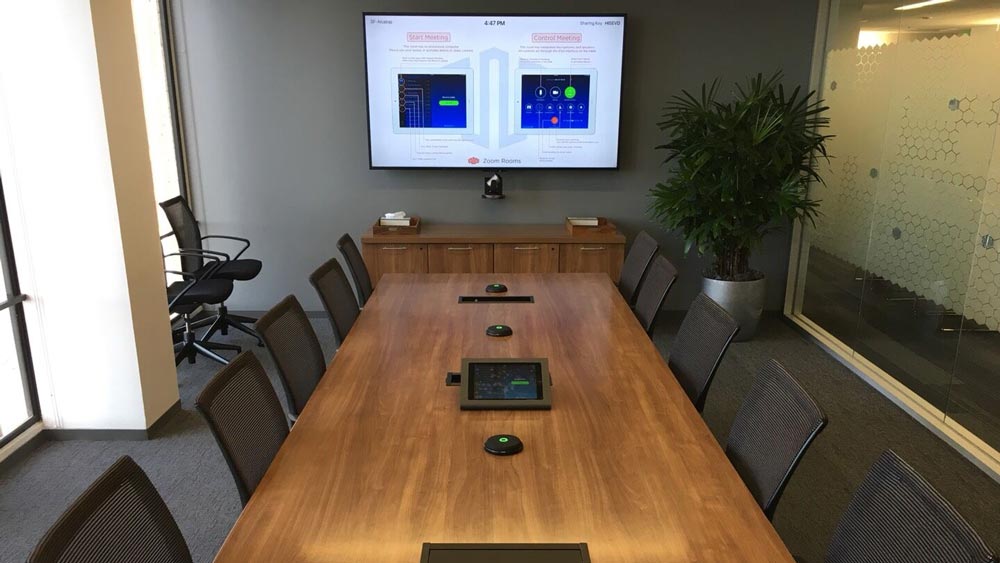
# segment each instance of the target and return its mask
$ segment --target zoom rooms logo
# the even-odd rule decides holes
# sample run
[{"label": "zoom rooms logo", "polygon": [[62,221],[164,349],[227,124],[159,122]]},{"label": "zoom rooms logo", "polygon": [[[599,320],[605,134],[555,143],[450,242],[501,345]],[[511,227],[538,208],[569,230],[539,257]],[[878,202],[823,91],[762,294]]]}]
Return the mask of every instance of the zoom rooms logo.
[{"label": "zoom rooms logo", "polygon": [[475,165],[479,163],[480,159],[474,156],[467,158],[468,163],[471,165]]}]

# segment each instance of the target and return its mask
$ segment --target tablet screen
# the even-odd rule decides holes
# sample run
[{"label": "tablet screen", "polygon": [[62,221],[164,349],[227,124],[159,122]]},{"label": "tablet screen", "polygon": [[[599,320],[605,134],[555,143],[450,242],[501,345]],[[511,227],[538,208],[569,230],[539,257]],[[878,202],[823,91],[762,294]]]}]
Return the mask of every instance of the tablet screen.
[{"label": "tablet screen", "polygon": [[542,396],[542,384],[541,365],[537,363],[474,363],[469,366],[470,383],[468,387],[470,400],[539,400]]}]

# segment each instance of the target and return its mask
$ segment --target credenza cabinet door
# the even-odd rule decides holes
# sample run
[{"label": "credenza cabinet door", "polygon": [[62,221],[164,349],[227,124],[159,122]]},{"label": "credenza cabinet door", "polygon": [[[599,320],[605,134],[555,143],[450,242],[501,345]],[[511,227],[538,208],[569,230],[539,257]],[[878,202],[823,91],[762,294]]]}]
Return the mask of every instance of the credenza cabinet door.
[{"label": "credenza cabinet door", "polygon": [[370,273],[374,283],[384,274],[397,273],[427,273],[428,269],[427,252],[427,245],[421,244],[400,244],[388,243],[372,245],[376,257],[375,261],[375,271]]},{"label": "credenza cabinet door", "polygon": [[456,243],[452,244],[428,244],[428,272],[433,273],[493,273],[494,253],[493,244],[477,244]]},{"label": "credenza cabinet door", "polygon": [[543,243],[521,243],[517,244],[499,243],[494,245],[494,272],[499,273],[555,273],[559,271],[559,244]]},{"label": "credenza cabinet door", "polygon": [[588,243],[582,244],[562,244],[559,252],[560,262],[560,272],[571,273],[608,273],[612,280],[617,284],[621,271],[621,267],[624,257],[624,244]]}]

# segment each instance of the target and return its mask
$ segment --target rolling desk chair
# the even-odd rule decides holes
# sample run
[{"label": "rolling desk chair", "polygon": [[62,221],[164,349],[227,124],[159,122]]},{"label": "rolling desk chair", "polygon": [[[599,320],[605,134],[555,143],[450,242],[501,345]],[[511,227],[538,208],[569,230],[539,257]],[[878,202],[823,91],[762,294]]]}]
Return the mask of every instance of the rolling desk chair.
[{"label": "rolling desk chair", "polygon": [[737,321],[721,306],[702,292],[695,299],[685,316],[669,352],[668,365],[698,411],[702,412],[709,388],[724,354],[739,328]]},{"label": "rolling desk chair", "polygon": [[677,269],[664,257],[660,255],[653,260],[635,299],[634,313],[648,335],[652,336],[656,319],[668,293],[677,277]]},{"label": "rolling desk chair", "polygon": [[792,474],[808,448],[827,423],[827,419],[821,408],[791,375],[773,358],[760,369],[732,424],[725,448],[727,456],[768,518],[772,519],[775,508]]},{"label": "rolling desk chair", "polygon": [[309,280],[319,295],[330,320],[339,347],[343,342],[360,313],[357,301],[344,272],[336,258],[332,258],[317,269],[309,276]]},{"label": "rolling desk chair", "polygon": [[618,287],[623,297],[630,307],[635,305],[638,291],[651,265],[659,247],[657,242],[644,231],[640,231],[636,236],[623,263]]},{"label": "rolling desk chair", "polygon": [[[289,418],[294,422],[301,411],[305,406],[316,386],[326,371],[327,366],[320,343],[300,303],[294,295],[288,295],[260,318],[257,324],[258,330],[263,338],[275,364],[287,399]],[[352,294],[351,302],[356,306]]]},{"label": "rolling desk chair", "polygon": [[210,274],[223,263],[218,257],[195,251],[180,251],[175,253],[168,254],[163,257],[178,256],[182,258],[199,255],[209,263],[198,274],[184,271],[165,270],[165,273],[181,276],[184,280],[171,283],[167,286],[168,310],[171,314],[179,314],[183,320],[183,327],[175,332],[181,332],[181,339],[174,344],[175,350],[175,365],[186,359],[193,364],[198,353],[222,364],[228,364],[227,360],[215,351],[220,350],[241,352],[240,346],[213,342],[197,338],[191,316],[198,308],[205,304],[216,304],[221,303],[230,296],[233,290],[232,280],[212,279]]},{"label": "rolling desk chair", "polygon": [[260,362],[252,352],[248,351],[241,354],[212,378],[196,399],[196,407],[204,417],[223,454],[233,476],[243,505],[247,503],[289,433],[288,423],[277,396]]},{"label": "rolling desk chair", "polygon": [[[222,258],[226,261],[214,269],[209,278],[233,281],[245,281],[253,279],[258,275],[262,267],[260,260],[239,258],[250,246],[248,239],[225,235],[202,235],[197,220],[183,196],[177,196],[159,204],[168,219],[180,250],[199,251],[200,255],[182,257],[182,271],[199,273],[206,268],[204,255],[212,255]],[[202,339],[207,341],[218,331],[227,336],[229,327],[255,337],[260,346],[264,345],[257,332],[245,324],[255,323],[257,319],[229,313],[224,302],[219,304],[217,315],[213,318],[197,322],[196,327],[212,324]],[[222,239],[240,242],[244,245],[232,258],[226,253],[203,249],[203,241],[209,239]]]},{"label": "rolling desk chair", "polygon": [[138,561],[168,563],[192,563],[192,557],[180,530],[164,501],[143,470],[129,456],[123,456],[101,475],[60,517],[41,540],[28,558],[28,563],[73,562],[93,561],[112,562]]},{"label": "rolling desk chair", "polygon": [[938,491],[892,450],[886,450],[876,461],[856,491],[837,527],[825,558],[826,563],[849,563],[875,561],[882,563],[909,563],[915,561],[932,561],[936,563],[994,563],[998,561],[997,554],[989,548],[974,529]]},{"label": "rolling desk chair", "polygon": [[358,304],[363,308],[373,291],[373,287],[370,276],[361,254],[356,244],[350,235],[345,233],[337,242],[337,247],[343,256],[351,273],[358,295]]}]

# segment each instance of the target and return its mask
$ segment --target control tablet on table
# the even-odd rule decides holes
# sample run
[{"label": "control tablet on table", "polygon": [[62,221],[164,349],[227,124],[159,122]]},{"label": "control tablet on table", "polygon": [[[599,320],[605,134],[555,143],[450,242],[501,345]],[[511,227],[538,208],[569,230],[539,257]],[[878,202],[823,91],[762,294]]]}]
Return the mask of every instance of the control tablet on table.
[{"label": "control tablet on table", "polygon": [[462,360],[462,372],[460,396],[460,406],[462,410],[551,409],[551,385],[546,358],[511,359],[507,358],[467,358]]}]

